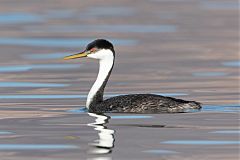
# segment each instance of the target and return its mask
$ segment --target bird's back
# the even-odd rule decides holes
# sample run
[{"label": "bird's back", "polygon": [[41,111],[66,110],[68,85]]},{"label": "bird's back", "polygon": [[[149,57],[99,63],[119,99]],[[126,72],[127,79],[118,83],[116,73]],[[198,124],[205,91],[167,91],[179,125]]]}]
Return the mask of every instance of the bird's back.
[{"label": "bird's back", "polygon": [[201,107],[200,103],[193,101],[187,101],[170,97],[166,97],[158,95],[150,94],[132,94],[128,95],[123,95],[110,98],[103,101],[94,106],[91,106],[90,110],[88,111],[93,112],[113,112],[144,113],[174,113],[185,112],[189,110],[197,110],[201,109]]}]

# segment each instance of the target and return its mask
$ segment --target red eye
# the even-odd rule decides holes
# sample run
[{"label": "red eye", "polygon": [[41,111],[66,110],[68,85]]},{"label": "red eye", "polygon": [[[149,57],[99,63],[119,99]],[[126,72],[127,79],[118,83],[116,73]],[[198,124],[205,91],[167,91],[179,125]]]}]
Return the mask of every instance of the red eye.
[{"label": "red eye", "polygon": [[90,51],[92,52],[96,50],[96,48],[92,48]]}]

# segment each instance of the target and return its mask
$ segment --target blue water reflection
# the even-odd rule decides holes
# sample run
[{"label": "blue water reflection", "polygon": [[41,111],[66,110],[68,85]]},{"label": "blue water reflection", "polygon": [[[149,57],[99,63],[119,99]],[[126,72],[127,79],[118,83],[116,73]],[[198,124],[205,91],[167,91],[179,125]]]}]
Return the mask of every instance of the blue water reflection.
[{"label": "blue water reflection", "polygon": [[[0,38],[0,45],[16,45],[23,46],[42,47],[59,47],[64,48],[66,47],[79,48],[84,46],[90,42],[94,40],[93,39],[87,38],[83,39],[85,38],[67,38],[62,39],[60,38],[9,38],[5,37],[7,38]],[[108,39],[116,45],[123,45],[128,46],[135,45],[139,42],[137,40],[125,39],[110,39],[112,38]]]},{"label": "blue water reflection", "polygon": [[14,134],[13,132],[7,131],[1,131],[0,129],[0,135],[1,135]]},{"label": "blue water reflection", "polygon": [[221,63],[225,66],[232,67],[240,67],[240,61],[229,61]]},{"label": "blue water reflection", "polygon": [[226,105],[204,105],[202,109],[202,111],[210,111],[225,112],[240,112],[240,104],[230,104]]},{"label": "blue water reflection", "polygon": [[88,111],[89,110],[85,107],[80,107],[82,108],[76,109],[67,110],[67,112],[74,113],[87,113]]},{"label": "blue water reflection", "polygon": [[20,72],[29,71],[33,69],[42,70],[46,69],[49,70],[61,70],[59,69],[63,70],[79,68],[82,65],[78,64],[34,64],[32,65],[24,65],[8,66],[0,66],[0,73],[5,73],[16,72]]},{"label": "blue water reflection", "polygon": [[65,84],[49,83],[41,83],[25,82],[0,82],[0,87],[64,87],[69,86],[69,84]]},{"label": "blue water reflection", "polygon": [[0,69],[0,73],[4,73],[15,72],[21,72],[31,70],[31,67],[27,66],[1,66]]},{"label": "blue water reflection", "polygon": [[175,154],[179,152],[169,150],[155,149],[154,150],[150,150],[142,151],[146,153],[159,154]]},{"label": "blue water reflection", "polygon": [[0,95],[0,99],[81,99],[86,97],[87,96],[75,95],[48,95],[44,94],[46,95]]},{"label": "blue water reflection", "polygon": [[21,12],[22,13],[8,13],[0,14],[0,25],[3,24],[7,24],[22,23],[26,23],[35,22],[33,23],[39,22],[43,22],[44,20],[43,18],[37,15],[29,13],[25,13]]}]

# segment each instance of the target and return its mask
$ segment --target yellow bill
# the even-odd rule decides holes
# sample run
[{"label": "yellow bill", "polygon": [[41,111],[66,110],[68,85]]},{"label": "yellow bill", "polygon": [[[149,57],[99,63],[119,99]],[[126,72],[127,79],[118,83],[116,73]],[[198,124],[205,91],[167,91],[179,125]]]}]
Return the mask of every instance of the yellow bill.
[{"label": "yellow bill", "polygon": [[84,52],[79,53],[72,55],[64,57],[64,60],[74,59],[79,58],[86,57],[89,53],[84,51]]}]

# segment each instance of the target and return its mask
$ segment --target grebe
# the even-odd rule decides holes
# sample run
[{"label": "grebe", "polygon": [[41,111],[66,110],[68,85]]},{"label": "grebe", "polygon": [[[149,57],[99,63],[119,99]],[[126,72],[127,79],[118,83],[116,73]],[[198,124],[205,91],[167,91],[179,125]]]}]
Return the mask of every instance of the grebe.
[{"label": "grebe", "polygon": [[90,91],[87,97],[86,106],[89,112],[98,113],[113,112],[117,112],[122,113],[120,112],[137,113],[174,113],[185,112],[189,110],[200,110],[201,108],[200,103],[193,101],[187,101],[170,97],[166,97],[158,95],[152,94],[138,94],[122,95],[103,100],[104,89],[110,76],[112,70],[114,65],[115,53],[113,45],[108,41],[104,39],[97,39],[90,43],[83,52],[68,56],[64,58],[65,60],[78,58],[87,57],[99,60],[100,67],[99,68],[99,72],[97,78]]}]

